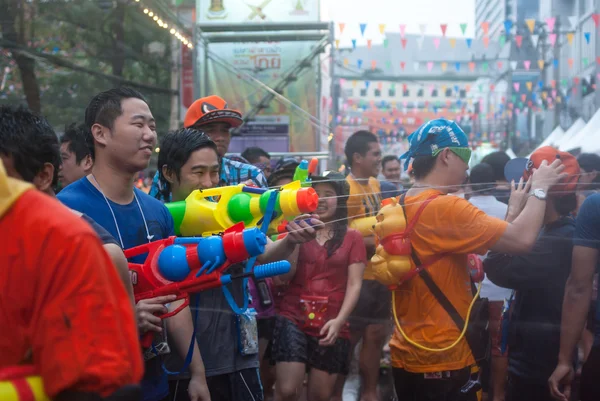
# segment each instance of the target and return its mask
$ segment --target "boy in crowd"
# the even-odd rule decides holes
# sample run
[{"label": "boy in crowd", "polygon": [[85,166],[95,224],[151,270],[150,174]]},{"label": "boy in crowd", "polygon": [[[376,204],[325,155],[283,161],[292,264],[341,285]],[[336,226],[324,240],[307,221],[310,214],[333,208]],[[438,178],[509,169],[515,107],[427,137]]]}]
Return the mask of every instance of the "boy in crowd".
[{"label": "boy in crowd", "polygon": [[569,175],[549,189],[546,204],[542,229],[532,251],[522,255],[508,255],[491,251],[484,263],[486,275],[491,281],[500,286],[516,290],[509,323],[508,346],[510,351],[508,355],[508,384],[506,392],[506,401],[553,401],[547,382],[557,362],[559,347],[561,314],[565,285],[571,269],[572,240],[575,229],[575,222],[571,216],[577,205],[576,190],[579,173],[579,166],[574,156],[548,146],[536,150],[530,157],[530,162],[526,165],[518,158],[508,163],[517,165],[517,170],[525,171],[524,179],[530,179],[533,170],[541,166],[542,161],[551,162],[559,158],[565,168],[564,172]]},{"label": "boy in crowd", "polygon": [[[212,401],[263,401],[263,390],[258,369],[259,363],[257,354],[243,355],[239,348],[241,332],[236,328],[236,316],[232,311],[221,289],[217,288],[198,295],[200,304],[196,328],[198,342],[206,368],[207,383]],[[166,135],[162,141],[158,164],[162,190],[172,194],[173,201],[184,200],[193,190],[217,187],[219,183],[219,160],[216,144],[200,131],[190,128],[183,128]],[[303,221],[298,223],[291,222],[289,228],[290,232],[284,239],[268,245],[265,253],[258,258],[259,264],[286,259],[295,249],[297,244],[312,240],[315,235],[315,230]],[[172,400],[187,400],[186,388],[189,382],[185,377],[171,385]],[[240,281],[231,284],[230,289],[234,299],[238,304],[242,303],[244,289]]]},{"label": "boy in crowd", "polygon": [[403,187],[400,181],[401,175],[401,164],[396,155],[388,155],[382,158],[382,173],[386,180],[380,182],[382,193],[382,199],[400,196]]},{"label": "boy in crowd", "polygon": [[243,157],[256,167],[262,170],[266,178],[268,179],[271,173],[271,158],[270,154],[261,148],[257,147],[247,147],[241,154],[242,158]]},{"label": "boy in crowd", "polygon": [[[140,399],[139,384],[143,371],[132,306],[116,270],[98,238],[87,224],[57,201],[35,189],[33,185],[8,176],[3,163],[7,162],[12,176],[22,175],[38,185],[48,184],[57,178],[53,172],[39,170],[40,161],[25,162],[30,155],[18,148],[12,139],[34,135],[41,132],[56,137],[47,121],[26,111],[0,107],[0,232],[7,233],[0,248],[0,324],[4,329],[0,335],[0,370],[19,365],[33,365],[36,373],[41,376],[46,394],[55,401],[88,399],[99,400]],[[39,149],[43,154],[58,153],[58,143],[55,149]]]},{"label": "boy in crowd", "polygon": [[59,182],[62,188],[88,175],[91,171],[93,164],[92,157],[90,151],[90,147],[87,141],[87,137],[84,124],[79,125],[73,124],[66,128],[64,133],[60,139],[60,154],[62,159],[62,163],[59,172]]},{"label": "boy in crowd", "polygon": [[[113,235],[123,249],[127,249],[174,235],[173,219],[163,204],[134,187],[134,180],[137,173],[147,167],[156,144],[155,122],[148,105],[141,93],[129,88],[121,87],[96,94],[86,109],[85,118],[86,132],[92,137],[87,141],[94,144],[90,150],[94,163],[91,174],[73,183],[59,193],[58,197],[64,204],[89,216]],[[158,401],[167,397],[169,392],[167,376],[162,367],[162,359],[157,353],[165,352],[166,345],[163,340],[146,353],[145,375],[142,383],[143,401]],[[162,320],[153,314],[165,313],[168,309],[163,305],[174,300],[174,295],[139,301],[136,306],[140,333],[150,332],[163,333]],[[166,320],[167,329],[178,351],[185,357],[192,337],[193,327],[189,308]],[[209,400],[201,357],[196,344],[190,366],[192,378],[189,388],[191,400]],[[168,306],[172,311],[183,301],[175,301]],[[142,254],[131,261],[141,263],[145,260]]]},{"label": "boy in crowd", "polygon": [[[545,213],[545,199],[548,189],[562,177],[560,173],[564,168],[557,159],[550,166],[545,160],[533,174],[530,183],[533,195],[528,197],[522,184],[508,208],[508,222],[488,216],[463,198],[445,195],[459,190],[465,180],[471,153],[466,134],[455,122],[438,118],[425,124],[409,137],[410,149],[402,158],[407,158],[405,169],[412,158],[415,184],[401,200],[409,223],[426,200],[431,199],[420,215],[411,233],[412,258],[413,266],[427,266],[418,275],[407,281],[395,290],[395,319],[404,331],[396,330],[390,343],[396,392],[399,398],[412,401],[462,400],[476,400],[480,396],[478,386],[470,386],[476,362],[469,344],[465,338],[453,345],[459,338],[466,315],[473,298],[467,260],[468,253],[485,254],[489,249],[509,253],[524,253],[530,251],[536,241]],[[432,293],[436,288],[448,301],[442,305]]]}]

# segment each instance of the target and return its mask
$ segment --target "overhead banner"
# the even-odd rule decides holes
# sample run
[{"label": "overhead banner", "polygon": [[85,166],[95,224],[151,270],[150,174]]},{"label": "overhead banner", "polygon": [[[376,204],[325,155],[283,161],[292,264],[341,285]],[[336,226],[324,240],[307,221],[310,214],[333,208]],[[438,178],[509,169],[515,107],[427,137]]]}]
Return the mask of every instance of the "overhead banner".
[{"label": "overhead banner", "polygon": [[[267,86],[271,88],[277,85],[285,74],[310,53],[316,42],[308,41],[295,42],[213,43],[209,44],[208,79],[209,92],[223,97],[228,103],[228,107],[240,110],[243,114],[247,113],[269,93]],[[319,112],[319,91],[318,87],[319,59],[315,58],[300,74],[285,87],[281,94],[284,98],[275,97],[259,113],[256,123],[241,130],[242,135],[289,136],[289,151],[315,151],[320,148],[317,141],[318,125],[311,118],[317,117]],[[317,22],[319,18],[319,0],[197,0],[197,22],[201,24],[218,23],[306,22]],[[285,130],[279,124],[262,125],[265,117],[281,121],[287,121]],[[202,51],[198,51],[198,66],[205,62]],[[200,74],[197,79],[203,80],[204,76]],[[264,134],[259,131],[262,126],[265,130]],[[203,46],[197,43],[197,48]]]}]

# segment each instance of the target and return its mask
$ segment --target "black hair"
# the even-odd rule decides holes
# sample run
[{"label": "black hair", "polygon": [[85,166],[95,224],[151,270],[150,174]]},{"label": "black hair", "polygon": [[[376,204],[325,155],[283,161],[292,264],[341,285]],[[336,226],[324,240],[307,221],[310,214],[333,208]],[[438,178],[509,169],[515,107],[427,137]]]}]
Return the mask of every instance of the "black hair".
[{"label": "black hair", "polygon": [[579,155],[577,159],[578,165],[579,163],[580,168],[586,172],[590,172],[595,171],[598,173],[594,180],[592,182],[592,189],[600,188],[600,156],[596,154],[590,153],[584,153]]},{"label": "black hair", "polygon": [[269,187],[273,187],[277,186],[277,182],[281,179],[286,178],[290,178],[288,179],[292,180],[295,173],[295,167],[288,167],[286,168],[282,168],[278,170],[277,170],[270,175],[267,181]]},{"label": "black hair", "polygon": [[474,195],[480,195],[486,193],[495,189],[496,185],[494,178],[494,172],[493,167],[486,163],[481,163],[472,168],[470,174],[469,179]]},{"label": "black hair", "polygon": [[129,87],[118,87],[99,93],[92,98],[85,111],[85,124],[88,144],[90,144],[90,155],[95,159],[94,142],[91,129],[94,124],[99,124],[112,130],[115,120],[123,113],[122,106],[122,101],[126,99],[136,98],[148,103],[141,93]]},{"label": "black hair", "polygon": [[417,156],[413,159],[412,166],[412,173],[414,178],[418,180],[425,178],[433,169],[435,165],[438,155],[434,156],[427,155],[425,156]]},{"label": "black hair", "polygon": [[73,123],[70,125],[65,127],[65,131],[60,140],[60,144],[67,144],[67,149],[75,155],[76,163],[79,164],[86,156],[90,155],[90,149],[93,145],[88,142],[91,136],[86,133],[87,129],[84,124],[79,124]]},{"label": "black hair", "polygon": [[46,119],[23,107],[0,106],[0,153],[11,157],[15,168],[25,181],[32,182],[37,174],[41,171],[45,163],[50,163],[54,166],[53,186],[57,185],[59,168],[61,163],[60,147],[57,135]]},{"label": "black hair", "polygon": [[388,155],[384,157],[383,156],[382,163],[382,169],[384,169],[387,162],[394,161],[394,160],[399,162],[398,157],[394,155]]},{"label": "black hair", "polygon": [[300,164],[298,160],[296,158],[288,157],[283,157],[277,161],[275,166],[273,170],[273,173],[279,170],[284,169],[289,169],[287,168],[295,169]]},{"label": "black hair", "polygon": [[241,154],[241,156],[248,160],[251,164],[259,162],[259,158],[261,157],[265,157],[269,159],[271,158],[270,154],[261,148],[259,147],[247,147]]},{"label": "black hair", "polygon": [[160,149],[157,166],[159,177],[161,183],[160,192],[157,197],[161,195],[168,200],[171,192],[171,186],[163,173],[163,166],[167,166],[170,171],[174,172],[177,178],[180,178],[181,169],[188,160],[192,153],[200,149],[208,147],[217,152],[217,145],[203,132],[194,128],[182,128],[168,133],[161,139]]},{"label": "black hair", "polygon": [[485,163],[491,166],[493,170],[493,175],[494,181],[506,181],[504,170],[506,164],[510,161],[510,157],[503,151],[497,151],[489,154],[484,157],[481,161],[481,163]]},{"label": "black hair", "polygon": [[369,131],[362,130],[354,133],[349,137],[345,145],[345,149],[344,150],[348,165],[352,168],[353,155],[357,153],[363,156],[368,152],[370,143],[378,143],[378,137]]},{"label": "black hair", "polygon": [[331,222],[333,235],[324,245],[327,251],[328,257],[331,257],[342,244],[348,229],[347,202],[349,195],[349,186],[343,175],[339,173],[332,173],[324,177],[313,177],[313,187],[320,184],[325,184],[333,187],[336,194],[337,200],[336,211]]},{"label": "black hair", "polygon": [[557,197],[552,196],[549,198],[553,203],[554,208],[560,216],[567,216],[576,210],[578,203],[576,192],[572,192],[563,196]]}]

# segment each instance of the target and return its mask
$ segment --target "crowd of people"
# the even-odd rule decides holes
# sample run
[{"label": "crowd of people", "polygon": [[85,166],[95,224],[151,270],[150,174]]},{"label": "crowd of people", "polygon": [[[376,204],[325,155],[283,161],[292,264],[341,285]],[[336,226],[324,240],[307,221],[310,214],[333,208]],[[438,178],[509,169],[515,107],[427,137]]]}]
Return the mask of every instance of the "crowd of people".
[{"label": "crowd of people", "polygon": [[[0,106],[0,300],[0,382],[3,369],[22,365],[33,366],[52,400],[234,401],[341,400],[354,358],[358,367],[360,400],[461,401],[600,400],[600,386],[594,379],[600,370],[600,324],[596,324],[596,280],[600,241],[600,156],[587,153],[577,157],[550,147],[539,148],[524,162],[496,151],[471,168],[468,137],[455,122],[443,119],[428,121],[410,136],[407,154],[383,156],[377,136],[367,131],[356,131],[345,143],[346,172],[328,171],[310,177],[319,200],[316,212],[288,221],[285,235],[269,239],[256,264],[288,260],[290,272],[261,281],[234,281],[227,286],[192,294],[189,305],[165,320],[158,316],[183,308],[184,301],[170,295],[136,301],[128,263],[144,263],[145,254],[127,260],[123,251],[175,235],[175,222],[165,203],[185,200],[193,191],[240,184],[261,188],[277,188],[292,182],[299,161],[291,157],[276,161],[263,149],[250,147],[239,156],[229,156],[230,130],[243,124],[242,115],[216,94],[196,100],[188,110],[181,128],[165,134],[158,145],[154,116],[143,94],[123,86],[94,95],[87,107],[83,121],[67,127],[60,139],[45,118],[20,107]],[[380,212],[385,205],[399,205],[408,224],[404,233],[399,226],[396,235],[409,242],[410,273],[392,286],[379,279],[371,259],[383,242],[372,230],[356,231],[351,222],[366,218],[386,219]],[[380,371],[382,354],[390,350],[394,396],[382,391]],[[227,293],[240,304],[249,291],[254,314],[238,315],[231,309]],[[144,177],[154,151],[160,147],[155,177]],[[151,332],[153,345],[142,348],[139,337]],[[244,266],[232,265],[228,273],[241,273]],[[142,191],[140,180],[152,184]],[[400,179],[405,169],[411,179]]]}]

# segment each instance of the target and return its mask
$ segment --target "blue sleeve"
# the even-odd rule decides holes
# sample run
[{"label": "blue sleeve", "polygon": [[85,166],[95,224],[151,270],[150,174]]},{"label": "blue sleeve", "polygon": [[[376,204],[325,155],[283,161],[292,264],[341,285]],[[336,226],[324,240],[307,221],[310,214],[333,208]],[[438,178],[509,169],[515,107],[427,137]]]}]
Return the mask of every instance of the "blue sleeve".
[{"label": "blue sleeve", "polygon": [[600,194],[594,194],[586,199],[579,210],[576,221],[576,229],[573,241],[574,245],[592,248],[596,249],[600,249]]},{"label": "blue sleeve", "polygon": [[261,170],[257,168],[255,171],[254,179],[253,180],[257,186],[263,188],[267,188],[268,186],[266,178],[264,174]]}]

